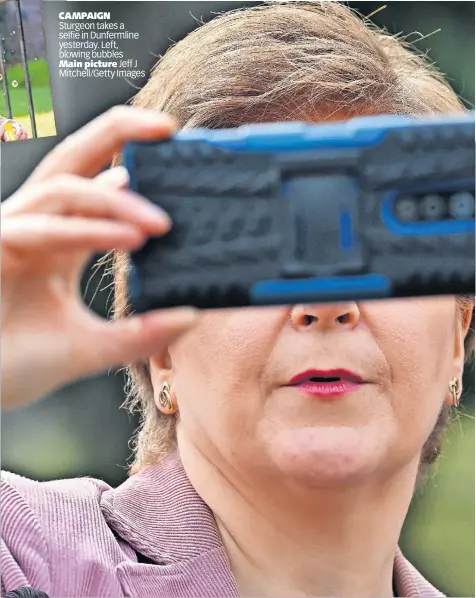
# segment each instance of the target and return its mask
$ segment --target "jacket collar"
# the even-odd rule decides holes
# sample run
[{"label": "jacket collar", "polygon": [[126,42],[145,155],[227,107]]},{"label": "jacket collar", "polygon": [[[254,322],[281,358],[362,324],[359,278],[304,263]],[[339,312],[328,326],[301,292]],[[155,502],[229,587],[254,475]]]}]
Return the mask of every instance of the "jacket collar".
[{"label": "jacket collar", "polygon": [[137,551],[155,562],[167,565],[193,559],[205,553],[222,547],[222,541],[212,513],[193,488],[177,455],[174,455],[161,464],[146,469],[134,475],[116,489],[104,493],[101,502],[101,507],[109,525]]},{"label": "jacket collar", "polygon": [[[214,517],[211,511],[194,490],[177,454],[162,463],[137,473],[116,489],[104,492],[101,499],[101,509],[110,528],[132,548],[152,561],[156,565],[130,562],[119,566],[118,575],[121,579],[126,596],[166,595],[171,597],[192,596],[239,596],[238,591]],[[394,571],[396,588],[400,597],[412,596],[434,598],[443,596],[406,559],[398,548],[396,555]]]},{"label": "jacket collar", "polygon": [[398,547],[396,554],[394,565],[394,578],[397,591],[399,597],[426,597],[431,598],[444,597],[444,594],[439,591],[426,580],[404,556]]}]

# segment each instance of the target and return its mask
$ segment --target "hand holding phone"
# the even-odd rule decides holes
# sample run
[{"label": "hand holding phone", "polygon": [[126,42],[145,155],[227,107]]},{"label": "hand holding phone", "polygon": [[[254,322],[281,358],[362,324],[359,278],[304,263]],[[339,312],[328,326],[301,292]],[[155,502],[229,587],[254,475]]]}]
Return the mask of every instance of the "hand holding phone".
[{"label": "hand holding phone", "polygon": [[84,305],[79,288],[81,274],[94,253],[115,249],[130,251],[142,245],[150,235],[160,236],[170,228],[170,220],[164,212],[127,189],[128,177],[123,169],[107,171],[96,177],[126,141],[157,139],[171,134],[175,127],[170,119],[157,113],[129,108],[116,108],[101,116],[57,146],[44,160],[26,183],[10,198],[2,204],[1,224],[2,270],[2,400],[5,407],[18,407],[79,378],[91,375],[113,366],[124,365],[149,356],[169,344],[195,322],[195,313],[188,309],[134,316],[111,324],[97,316]]}]

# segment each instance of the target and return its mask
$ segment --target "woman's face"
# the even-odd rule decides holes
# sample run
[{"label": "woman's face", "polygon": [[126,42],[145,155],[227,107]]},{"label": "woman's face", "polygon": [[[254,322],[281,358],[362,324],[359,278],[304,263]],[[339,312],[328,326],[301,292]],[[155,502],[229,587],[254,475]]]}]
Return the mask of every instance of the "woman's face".
[{"label": "woman's face", "polygon": [[[460,376],[463,368],[463,334],[457,335],[458,319],[455,298],[447,297],[379,301],[359,303],[309,305],[206,312],[196,328],[180,339],[170,350],[169,369],[159,368],[158,362],[152,362],[152,375],[157,396],[162,380],[168,380],[177,399],[180,412],[179,445],[190,444],[218,467],[283,479],[305,486],[357,483],[371,476],[385,478],[403,466],[417,466],[420,451],[432,430],[444,401],[449,401],[448,384],[451,378]],[[332,376],[332,370],[340,370],[333,375],[343,381],[293,384],[292,379],[303,373],[304,377]]]}]

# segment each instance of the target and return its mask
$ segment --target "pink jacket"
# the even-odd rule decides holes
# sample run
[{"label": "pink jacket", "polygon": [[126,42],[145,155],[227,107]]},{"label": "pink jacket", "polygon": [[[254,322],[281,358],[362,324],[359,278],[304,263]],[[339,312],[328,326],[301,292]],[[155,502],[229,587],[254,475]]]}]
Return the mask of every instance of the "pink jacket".
[{"label": "pink jacket", "polygon": [[[159,597],[240,596],[212,513],[193,489],[178,458],[174,457],[162,464],[133,476],[115,490],[102,481],[86,478],[39,483],[10,473],[3,473],[1,496],[1,517],[2,525],[1,564],[2,593],[27,585],[53,596],[86,597],[154,596]],[[395,581],[399,596],[438,597],[443,595],[425,580],[398,550],[395,560]]]}]

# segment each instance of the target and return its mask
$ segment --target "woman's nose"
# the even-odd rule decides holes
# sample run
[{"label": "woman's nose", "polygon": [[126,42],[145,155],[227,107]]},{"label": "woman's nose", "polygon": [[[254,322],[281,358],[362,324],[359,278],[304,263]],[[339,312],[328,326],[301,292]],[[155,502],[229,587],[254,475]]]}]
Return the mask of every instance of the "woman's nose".
[{"label": "woman's nose", "polygon": [[347,302],[349,303],[329,304],[297,305],[292,308],[291,315],[291,323],[296,330],[311,329],[321,330],[334,329],[353,329],[358,324],[360,317],[360,312],[356,302]]}]

